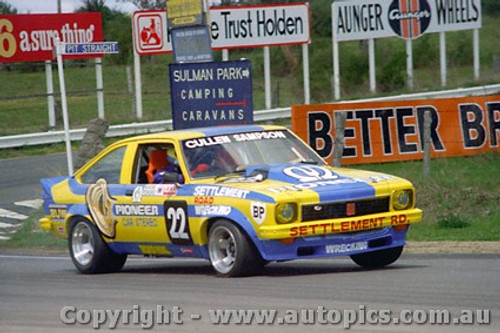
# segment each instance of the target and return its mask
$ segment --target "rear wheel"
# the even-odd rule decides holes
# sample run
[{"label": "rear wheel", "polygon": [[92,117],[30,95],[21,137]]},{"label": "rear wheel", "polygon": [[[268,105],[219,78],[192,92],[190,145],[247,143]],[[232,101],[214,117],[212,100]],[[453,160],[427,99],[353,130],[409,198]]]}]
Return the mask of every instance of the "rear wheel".
[{"label": "rear wheel", "polygon": [[229,277],[242,276],[254,273],[258,268],[262,267],[264,262],[259,253],[253,244],[248,238],[248,236],[235,225],[227,220],[219,220],[210,228],[208,243],[208,250],[211,263],[218,275]]},{"label": "rear wheel", "polygon": [[102,238],[94,224],[87,220],[82,218],[72,222],[70,227],[69,242],[68,241],[70,255],[73,262],[76,267],[81,273],[88,274],[111,272],[119,271],[123,266],[127,258],[127,254],[117,254],[111,251]]},{"label": "rear wheel", "polygon": [[400,256],[403,250],[403,246],[399,246],[401,247],[397,247],[381,250],[353,255],[351,255],[351,259],[357,264],[365,268],[376,268],[386,266],[391,264],[395,262]]}]

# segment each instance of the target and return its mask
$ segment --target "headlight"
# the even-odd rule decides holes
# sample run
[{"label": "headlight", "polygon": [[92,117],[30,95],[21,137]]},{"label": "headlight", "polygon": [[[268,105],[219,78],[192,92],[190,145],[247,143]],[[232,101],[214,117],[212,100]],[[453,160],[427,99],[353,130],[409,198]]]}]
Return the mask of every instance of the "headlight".
[{"label": "headlight", "polygon": [[404,210],[408,209],[412,206],[413,202],[413,194],[412,190],[398,190],[392,193],[392,206],[394,210]]},{"label": "headlight", "polygon": [[282,204],[278,204],[276,207],[276,211],[275,216],[276,214],[276,222],[281,224],[285,224],[294,222],[297,218],[297,205],[294,203],[284,203]]}]

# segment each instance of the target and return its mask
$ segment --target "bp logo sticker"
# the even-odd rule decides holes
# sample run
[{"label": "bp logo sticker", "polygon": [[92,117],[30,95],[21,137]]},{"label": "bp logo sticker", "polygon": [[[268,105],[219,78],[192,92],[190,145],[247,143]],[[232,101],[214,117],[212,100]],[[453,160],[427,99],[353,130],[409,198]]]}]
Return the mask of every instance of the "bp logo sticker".
[{"label": "bp logo sticker", "polygon": [[396,34],[405,39],[414,39],[423,35],[429,26],[431,19],[431,11],[430,6],[427,0],[393,0],[389,8],[389,23],[392,29]]}]

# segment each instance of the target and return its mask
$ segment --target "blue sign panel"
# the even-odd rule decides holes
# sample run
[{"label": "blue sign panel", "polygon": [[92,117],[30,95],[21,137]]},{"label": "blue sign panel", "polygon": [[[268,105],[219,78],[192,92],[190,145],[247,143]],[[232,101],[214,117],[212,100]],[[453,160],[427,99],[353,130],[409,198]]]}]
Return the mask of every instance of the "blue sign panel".
[{"label": "blue sign panel", "polygon": [[210,34],[208,26],[189,26],[191,27],[176,28],[170,30],[172,41],[175,63],[187,62],[209,62],[213,61],[212,50],[210,39]]},{"label": "blue sign panel", "polygon": [[249,60],[237,61],[200,63],[169,64],[173,127],[175,129],[182,129],[198,127],[241,124],[253,124],[253,113],[251,63]]},{"label": "blue sign panel", "polygon": [[93,54],[115,54],[119,52],[118,46],[118,42],[99,42],[95,43],[65,43],[64,48],[63,55],[72,55]]}]

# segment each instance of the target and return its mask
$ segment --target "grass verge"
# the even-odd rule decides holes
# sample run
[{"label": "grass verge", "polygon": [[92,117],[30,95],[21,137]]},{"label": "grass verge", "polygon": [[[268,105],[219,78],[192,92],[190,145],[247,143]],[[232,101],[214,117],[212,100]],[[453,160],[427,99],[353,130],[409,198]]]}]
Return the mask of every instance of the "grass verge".
[{"label": "grass verge", "polygon": [[423,165],[421,161],[365,165],[354,166],[354,168],[371,170],[388,173],[408,179],[414,184],[417,194],[417,206],[424,211],[423,222],[411,226],[408,238],[409,240],[430,241],[447,240],[466,241],[500,241],[500,182],[498,175],[500,171],[500,153],[496,152],[468,157],[434,159],[431,163],[431,175],[427,178],[423,176]]},{"label": "grass verge", "polygon": [[4,242],[0,243],[0,250],[5,249],[19,248],[36,247],[43,251],[46,250],[57,250],[62,251],[67,248],[67,241],[56,237],[51,234],[40,229],[38,221],[44,214],[42,209],[40,209],[26,220],[17,232],[13,235],[11,239]]}]

